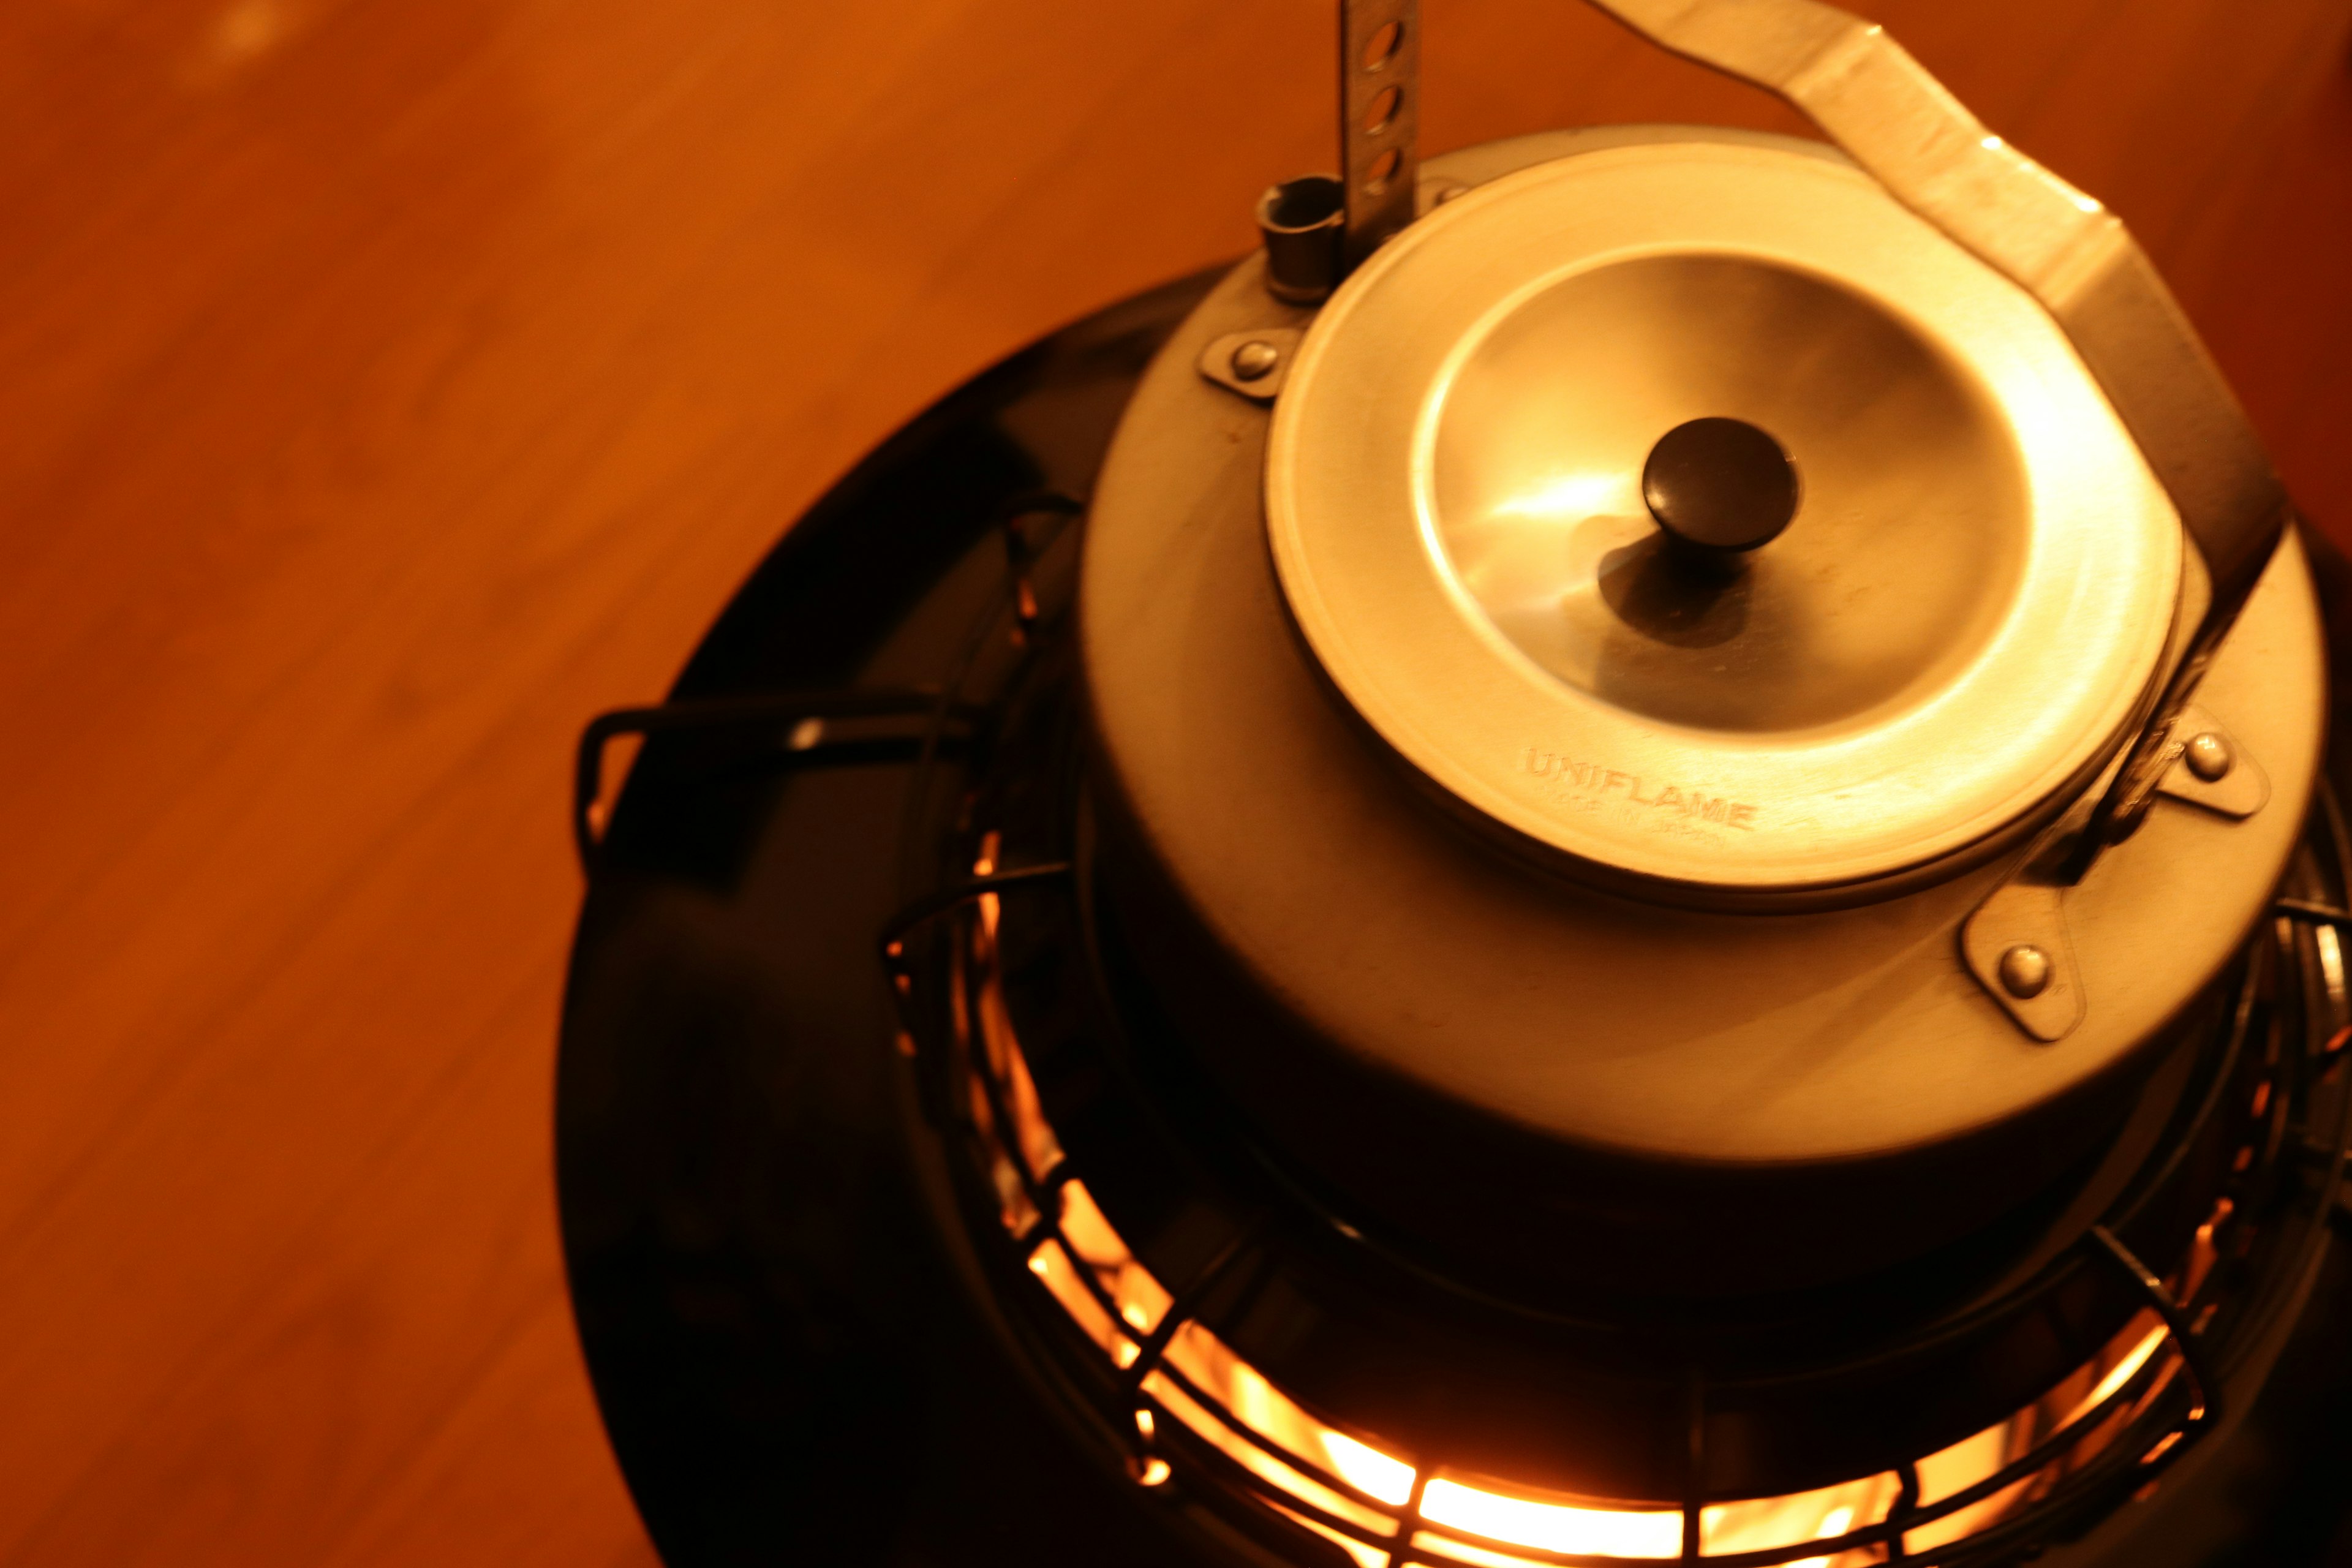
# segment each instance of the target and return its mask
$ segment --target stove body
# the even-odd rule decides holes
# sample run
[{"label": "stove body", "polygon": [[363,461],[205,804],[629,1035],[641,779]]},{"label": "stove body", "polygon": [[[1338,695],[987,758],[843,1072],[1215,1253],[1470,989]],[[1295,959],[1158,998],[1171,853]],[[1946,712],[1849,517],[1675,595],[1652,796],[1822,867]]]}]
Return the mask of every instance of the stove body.
[{"label": "stove body", "polygon": [[[598,720],[582,743],[576,826],[593,883],[566,1026],[562,1194],[584,1332],[617,1437],[664,1548],[687,1558],[774,1543],[832,1560],[1150,1559],[1341,1568],[2207,1562],[2214,1521],[2280,1478],[2262,1449],[2330,1353],[2352,1034],[2352,838],[2325,778],[2324,603],[2294,509],[2198,336],[2121,222],[1990,132],[1877,27],[1812,0],[1593,0],[1654,42],[1784,97],[1834,143],[1671,126],[1557,132],[1418,159],[1418,12],[1409,0],[1340,0],[1341,168],[1265,194],[1261,256],[1108,312],[997,368],[914,424],[803,520],[719,626],[664,708]],[[663,1357],[683,1321],[735,1348],[700,1371],[786,1451],[730,1433],[731,1509],[678,1436],[712,1430]],[[603,788],[611,742],[644,742],[617,803]],[[666,1266],[698,1247],[740,1272],[681,1281]],[[2284,1493],[2250,1528],[2315,1536]]]},{"label": "stove body", "polygon": [[[1251,1446],[1310,1405],[1413,1454],[1451,1444],[1449,1474],[1531,1478],[1646,1519],[1628,1554],[1671,1562],[1737,1521],[1707,1509],[1885,1476],[1858,1529],[1935,1502],[1915,1462],[1954,1434],[2014,1419],[1993,1365],[2034,1396],[2106,1355],[2116,1329],[2153,1308],[2126,1267],[2073,1244],[2016,1277],[2064,1203],[1829,1294],[1783,1293],[1731,1315],[1777,1347],[1765,1356],[1711,1310],[1432,1279],[1252,1144],[1150,1037],[1168,1021],[1094,892],[1102,825],[1088,801],[1072,611],[1077,551],[1101,457],[1146,365],[1216,281],[1197,278],[1104,313],[1005,362],[915,421],[796,524],[711,633],[663,709],[603,720],[583,745],[582,841],[593,872],[568,996],[557,1111],[564,1233],[584,1347],[623,1467],[668,1562],[1149,1563],[1412,1561],[1432,1468],[1398,1494],[1378,1465],[1335,1474],[1331,1454]],[[2344,908],[2343,847],[2317,811],[2284,894],[2194,1027],[2187,1113],[2159,1119],[2130,1187],[2152,1272],[2196,1271],[2220,1317],[2158,1337],[2113,1388],[2104,1442],[2026,1465],[2024,1499],[1936,1560],[2116,1564],[2326,1563],[2346,1548],[2339,1412],[2352,1394],[2352,1266],[2334,1238],[2344,1076],[2325,1050],[2347,1021],[2335,929],[2306,912]],[[592,822],[605,744],[646,736],[618,801]],[[1265,1374],[1255,1418],[1239,1421],[1233,1365],[1203,1370],[1216,1350]],[[1117,1278],[1131,1264],[1164,1295],[1122,1330]],[[1562,1424],[1559,1399],[1511,1402],[1514,1382],[1573,1392],[1589,1418]],[[1757,1560],[1803,1562],[1819,1518]],[[1155,1221],[1105,1251],[1103,1212]],[[2196,1262],[2221,1195],[2237,1225]],[[1524,1549],[1521,1561],[1572,1561],[1596,1545]],[[1886,1560],[1885,1531],[1833,1560]],[[2226,1357],[2176,1355],[2209,1328]],[[1433,1560],[1491,1536],[1428,1539]],[[1904,1533],[1916,1556],[1935,1551],[1924,1519]],[[2333,557],[2315,547],[2325,598],[2335,603]],[[1420,1366],[1360,1353],[1419,1345]],[[1208,1343],[1171,1354],[1190,1322]]]}]

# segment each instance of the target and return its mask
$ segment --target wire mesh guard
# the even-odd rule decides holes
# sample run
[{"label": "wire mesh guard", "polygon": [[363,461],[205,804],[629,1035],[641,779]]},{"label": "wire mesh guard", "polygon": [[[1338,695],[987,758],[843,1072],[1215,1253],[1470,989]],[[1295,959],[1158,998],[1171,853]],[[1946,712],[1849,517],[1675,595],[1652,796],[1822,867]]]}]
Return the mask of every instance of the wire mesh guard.
[{"label": "wire mesh guard", "polygon": [[[1943,1563],[2014,1542],[2043,1505],[2122,1475],[2145,1485],[2217,1419],[2218,1389],[2200,1340],[2218,1304],[2200,1298],[2242,1219],[2231,1198],[2220,1199],[2170,1285],[2158,1279],[2104,1226],[2084,1243],[2141,1289],[2148,1303],[2090,1362],[2010,1418],[1916,1461],[1803,1494],[1664,1508],[1546,1495],[1387,1452],[1374,1435],[1341,1432],[1298,1405],[1187,1312],[1190,1304],[1138,1262],[1063,1153],[1038,1099],[993,967],[997,933],[1011,887],[1067,881],[1061,865],[1001,873],[991,835],[962,900],[950,978],[965,1147],[991,1187],[1004,1238],[1021,1254],[1044,1299],[1115,1368],[1134,1422],[1135,1478],[1147,1488],[1166,1485],[1181,1467],[1197,1469],[1334,1543],[1362,1565],[1612,1563],[1700,1559],[1727,1564],[1849,1568],[1868,1563]],[[2278,1087],[2265,1078],[2256,1095],[2266,1101]]]},{"label": "wire mesh guard", "polygon": [[[1282,1521],[1302,1557],[1341,1553],[1368,1568],[1708,1562],[1730,1568],[1982,1562],[2042,1541],[2057,1521],[2147,1487],[2219,1419],[2216,1262],[2247,1250],[2260,1219],[2251,1205],[2223,1194],[2168,1279],[2160,1279],[2105,1226],[2093,1226],[2081,1247],[2137,1289],[2146,1305],[2093,1356],[2032,1404],[1955,1445],[1835,1485],[1790,1496],[1666,1504],[1558,1496],[1393,1450],[1375,1433],[1345,1431],[1300,1405],[1194,1317],[1202,1299],[1250,1248],[1237,1240],[1195,1279],[1173,1289],[1138,1260],[1056,1141],[1018,1039],[995,961],[1009,900],[1076,897],[1077,870],[1066,860],[1005,868],[1001,837],[983,831],[967,877],[908,904],[884,931],[882,957],[899,997],[911,994],[916,945],[946,954],[948,1040],[898,1039],[902,1053],[937,1060],[947,1079],[946,1131],[963,1162],[959,1174],[995,1221],[993,1247],[1027,1283],[1013,1292],[1032,1330],[1090,1358],[1122,1420],[1132,1479]],[[921,717],[895,755],[923,773],[940,758],[943,738],[988,731],[989,703],[965,696],[976,658],[969,653],[940,689],[810,693],[609,715],[583,736],[574,814],[584,862],[596,867],[603,749],[616,738],[684,728],[764,728],[821,766],[827,723],[847,718]],[[2352,918],[2333,903],[2286,899],[2265,935],[2285,964],[2319,984],[2323,1005],[2301,1009],[2303,1040],[2269,1051],[2249,1120],[2274,1131],[2236,1156],[2235,1192],[2265,1168],[2306,1157],[2338,1175],[2341,1136],[2296,1144],[2275,1134],[2349,1037],[2340,931]],[[1060,501],[1007,509],[1005,597],[982,628],[1029,661],[1055,631],[1030,571],[1042,549],[1018,525],[1042,510],[1060,528],[1078,509]],[[1704,1399],[1693,1398],[1691,1473],[1703,1474]],[[2253,1007],[2252,965],[2235,1011],[2238,1047]],[[2329,811],[2336,887],[2341,891],[2342,830]]]}]

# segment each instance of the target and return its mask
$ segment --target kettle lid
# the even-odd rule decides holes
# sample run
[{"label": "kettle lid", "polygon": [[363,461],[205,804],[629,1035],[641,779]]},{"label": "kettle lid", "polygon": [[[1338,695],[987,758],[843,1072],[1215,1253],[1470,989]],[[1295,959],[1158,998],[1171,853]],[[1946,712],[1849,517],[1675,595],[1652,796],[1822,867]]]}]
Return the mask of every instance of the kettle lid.
[{"label": "kettle lid", "polygon": [[1383,245],[1336,293],[1306,335],[1276,409],[1266,459],[1265,520],[1285,599],[1318,664],[1369,729],[1450,802],[1519,847],[1625,890],[1697,903],[1864,896],[2043,819],[2108,763],[2144,710],[2174,634],[2184,566],[2180,517],[2068,339],[2034,300],[1833,153],[1783,142],[1687,140],[1614,148],[1525,169],[1448,201]]}]

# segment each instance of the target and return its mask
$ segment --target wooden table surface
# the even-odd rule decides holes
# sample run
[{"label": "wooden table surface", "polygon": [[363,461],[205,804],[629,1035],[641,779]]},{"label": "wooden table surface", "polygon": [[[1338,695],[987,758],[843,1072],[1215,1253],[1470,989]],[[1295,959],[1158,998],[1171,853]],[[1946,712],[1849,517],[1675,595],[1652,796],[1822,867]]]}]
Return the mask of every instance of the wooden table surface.
[{"label": "wooden table surface", "polygon": [[[550,1096],[559,985],[579,887],[563,826],[570,740],[594,710],[657,695],[732,588],[803,505],[899,419],[978,367],[1066,319],[1247,246],[1250,202],[1269,181],[1330,164],[1328,0],[909,0],[889,6],[762,0],[18,0],[0,19],[0,672],[8,724],[0,815],[16,834],[0,894],[0,1562],[45,1564],[646,1564],[654,1561],[603,1438],[569,1321],[551,1210]],[[1996,129],[2121,210],[2167,268],[2315,518],[2352,531],[2352,0],[1887,0],[1877,14]],[[1427,0],[1425,147],[1567,123],[1675,118],[1796,128],[1773,104],[1661,58],[1566,0]]]}]

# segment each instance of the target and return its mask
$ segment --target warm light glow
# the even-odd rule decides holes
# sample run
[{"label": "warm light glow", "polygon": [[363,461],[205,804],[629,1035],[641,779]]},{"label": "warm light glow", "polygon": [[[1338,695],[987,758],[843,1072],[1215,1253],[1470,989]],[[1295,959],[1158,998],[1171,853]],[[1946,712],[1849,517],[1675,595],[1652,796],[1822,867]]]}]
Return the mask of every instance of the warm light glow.
[{"label": "warm light glow", "polygon": [[1437,1531],[1424,1530],[1415,1532],[1413,1545],[1432,1552],[1442,1551],[1443,1556],[1432,1556],[1426,1561],[1478,1564],[1490,1568],[1543,1568],[1537,1560],[1515,1553],[1475,1545]]},{"label": "warm light glow", "polygon": [[[1386,1504],[1399,1506],[1410,1496],[1412,1471],[1408,1466],[1316,1420],[1205,1328],[1187,1321],[1171,1336],[1163,1356],[1169,1367],[1224,1407],[1240,1426],[1274,1440],[1282,1447]],[[1302,1476],[1307,1490],[1291,1489],[1334,1511],[1377,1528],[1388,1519]],[[1262,1453],[1237,1437],[1251,1452],[1236,1456],[1263,1474]],[[1170,1403],[1176,1414],[1202,1408],[1187,1397]],[[1368,1485],[1349,1470],[1351,1466],[1375,1485]],[[1221,1441],[1215,1433],[1202,1433],[1213,1441]]]},{"label": "warm light glow", "polygon": [[1391,1552],[1387,1547],[1370,1545],[1348,1536],[1312,1519],[1286,1509],[1282,1510],[1300,1524],[1337,1544],[1355,1559],[1360,1568],[1390,1568]]},{"label": "warm light glow", "polygon": [[[1033,1177],[1042,1176],[1061,1163],[1063,1153],[1042,1109],[1024,1056],[1016,1041],[1002,988],[993,974],[995,929],[1001,911],[998,895],[987,894],[979,899],[980,927],[973,934],[976,959],[987,978],[968,1001],[960,964],[951,977],[960,1025],[967,1011],[975,1016],[988,1074],[997,1086],[1011,1128],[999,1130],[975,1073],[971,1100],[975,1125],[982,1132],[1001,1139],[1008,1130],[1023,1163]],[[1035,1217],[1021,1187],[1018,1170],[1003,1162],[1003,1149],[992,1152],[1003,1168],[992,1170],[1009,1230],[1023,1231]],[[996,850],[995,835],[988,837],[979,865],[993,866]]]},{"label": "warm light glow", "polygon": [[1494,516],[1578,520],[1590,516],[1628,510],[1629,498],[1624,476],[1613,473],[1580,473],[1555,477],[1538,489],[1501,502],[1493,509]]},{"label": "warm light glow", "polygon": [[1122,1346],[1133,1351],[1124,1333],[1079,1279],[1077,1269],[1058,1242],[1047,1240],[1030,1258],[1030,1269],[1041,1279],[1058,1302],[1097,1344],[1115,1358]]},{"label": "warm light glow", "polygon": [[[1849,1506],[1833,1510],[1822,1521],[1816,1533],[1816,1539],[1828,1539],[1842,1535],[1853,1526],[1854,1512]],[[1831,1568],[1832,1558],[1825,1555],[1801,1560],[1792,1564],[1790,1568]]]},{"label": "warm light glow", "polygon": [[[1161,1485],[1171,1475],[1168,1460],[1148,1451],[1164,1436],[1155,1409],[1271,1486],[1282,1513],[1341,1547],[1364,1568],[1386,1568],[1391,1547],[1366,1544],[1302,1510],[1312,1509],[1391,1543],[1417,1478],[1414,1465],[1318,1420],[1200,1322],[1178,1322],[1141,1382],[1134,1422],[1145,1449],[1136,1474],[1144,1486]],[[1598,1506],[1487,1481],[1436,1474],[1425,1480],[1412,1547],[1417,1560],[1534,1568],[1510,1547],[1656,1560],[1679,1557],[1684,1523],[1680,1510]],[[976,985],[960,963],[950,977],[960,1041],[975,1068],[970,1106],[986,1164],[999,1190],[1006,1229],[1026,1238],[1037,1219],[1026,1186],[1059,1166],[1063,1154],[1031,1079],[993,970],[997,900],[988,897],[972,929]],[[1169,1290],[1137,1258],[1081,1181],[1064,1180],[1045,1194],[1056,1209],[1058,1235],[1039,1242],[1027,1265],[1074,1323],[1120,1368],[1133,1366],[1173,1305]],[[1934,1503],[1981,1481],[2128,1384],[2167,1344],[2167,1330],[2152,1311],[2142,1311],[2095,1358],[2020,1413],[1916,1463],[1922,1504]],[[1800,1494],[1707,1505],[1699,1516],[1702,1553],[1719,1557],[1828,1540],[1885,1519],[1901,1488],[1891,1470]],[[1977,1534],[2112,1441],[2126,1418],[2118,1412],[2068,1455],[1984,1500],[1906,1532],[1907,1550],[1918,1553]],[[2225,1201],[2200,1230],[2178,1299],[2193,1299],[2232,1212]],[[1885,1560],[1877,1547],[1804,1559],[1790,1568],[1858,1568]],[[1008,1127],[997,1127],[980,1074],[993,1080]],[[1313,1466],[1370,1503],[1320,1481],[1298,1466]],[[998,850],[992,836],[978,866],[985,876]],[[2159,1372],[2147,1396],[2179,1368],[2177,1354]]]},{"label": "warm light glow", "polygon": [[[1840,1535],[1860,1524],[1882,1521],[1900,1491],[1900,1477],[1888,1472],[1802,1493],[1710,1505],[1701,1511],[1701,1551],[1713,1556],[1773,1549]],[[1837,1559],[1823,1558],[1800,1563],[1794,1568],[1825,1568]]]},{"label": "warm light glow", "polygon": [[2341,940],[2334,926],[2322,924],[2312,928],[2312,935],[2320,963],[2324,994],[2329,1000],[2331,1012],[2335,1014],[2333,1023],[2343,1023],[2342,1007],[2347,990],[2347,976]]},{"label": "warm light glow", "polygon": [[1426,1483],[1421,1510],[1423,1520],[1496,1540],[1565,1552],[1583,1552],[1648,1558],[1676,1557],[1681,1550],[1682,1517],[1680,1512],[1627,1511],[1533,1500],[1439,1478]]},{"label": "warm light glow", "polygon": [[1072,1179],[1061,1187],[1063,1236],[1073,1252],[1092,1272],[1117,1306],[1122,1322],[1140,1335],[1151,1333],[1171,1303],[1169,1294],[1139,1262],[1103,1215],[1083,1183]]},{"label": "warm light glow", "polygon": [[1410,1500],[1414,1468],[1354,1439],[1335,1432],[1323,1431],[1319,1435],[1332,1470],[1360,1490],[1392,1506],[1402,1506]]},{"label": "warm light glow", "polygon": [[2153,1312],[2141,1314],[2154,1323],[2124,1357],[2116,1363],[2068,1415],[2062,1426],[2079,1419],[2128,1382],[2165,1342],[2168,1331],[2160,1321],[2155,1321]]},{"label": "warm light glow", "polygon": [[[1395,1522],[1388,1514],[1353,1500],[1271,1455],[1235,1431],[1181,1389],[1171,1377],[1155,1371],[1145,1377],[1144,1391],[1190,1430],[1293,1499],[1380,1535],[1392,1531]],[[1302,1451],[1295,1442],[1283,1441],[1280,1445],[1295,1454]],[[1254,1428],[1279,1441],[1289,1435]]]},{"label": "warm light glow", "polygon": [[208,49],[202,52],[197,62],[201,74],[239,66],[280,46],[296,31],[300,19],[296,7],[280,0],[236,0],[218,14],[212,27]]},{"label": "warm light glow", "polygon": [[[2025,1445],[2024,1435],[2031,1432],[2031,1412],[2023,1412],[1917,1461],[1922,1504],[1937,1502],[2000,1471]],[[2000,1520],[2033,1481],[2030,1477],[1996,1494],[1906,1533],[1906,1549],[1916,1553],[1962,1539]]]},{"label": "warm light glow", "polygon": [[[2180,1283],[2175,1293],[2177,1300],[2186,1302],[2194,1299],[2220,1257],[2219,1235],[2235,1210],[2232,1200],[2225,1196],[2219,1199],[2208,1220],[2198,1228]],[[2261,1115],[2261,1105],[2258,1101],[2254,1114]],[[2267,1091],[2269,1085],[2266,1079],[2261,1088]]]}]

